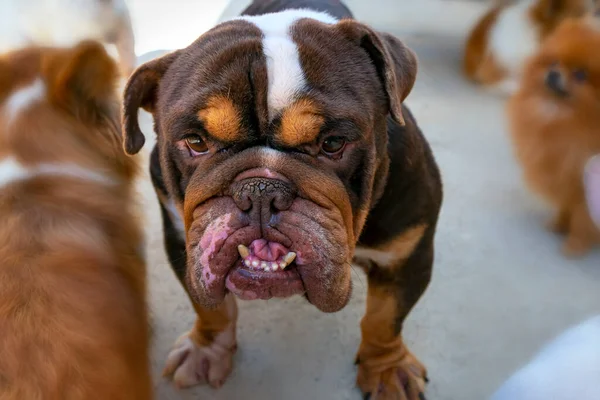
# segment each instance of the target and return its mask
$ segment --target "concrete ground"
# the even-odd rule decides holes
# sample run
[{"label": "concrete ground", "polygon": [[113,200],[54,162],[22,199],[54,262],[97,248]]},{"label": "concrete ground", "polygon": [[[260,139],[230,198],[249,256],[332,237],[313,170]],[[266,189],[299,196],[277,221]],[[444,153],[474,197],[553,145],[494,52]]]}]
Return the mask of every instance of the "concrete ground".
[{"label": "concrete ground", "polygon": [[[472,86],[463,79],[459,69],[463,40],[468,29],[483,9],[481,3],[427,0],[347,1],[359,18],[404,39],[419,54],[420,68],[416,87],[407,100],[431,144],[441,168],[445,185],[445,200],[438,231],[436,261],[432,284],[407,321],[405,329],[406,340],[413,351],[428,366],[431,379],[426,398],[436,400],[484,400],[515,369],[535,353],[544,342],[572,324],[600,311],[600,251],[580,260],[566,260],[559,252],[560,239],[543,229],[550,211],[524,188],[506,134],[502,100]],[[193,324],[194,314],[184,293],[168,266],[163,249],[159,210],[149,181],[144,180],[140,186],[147,212],[148,254],[154,331],[153,364],[158,399],[360,399],[360,394],[354,387],[355,369],[352,362],[359,342],[359,322],[364,310],[366,277],[358,271],[354,276],[355,293],[349,305],[340,313],[323,315],[299,297],[286,300],[240,302],[239,346],[234,372],[223,388],[217,391],[205,388],[177,391],[159,375],[172,342]],[[235,14],[246,1],[233,1],[228,8],[222,1],[223,18]],[[194,15],[180,8],[183,24],[194,24]],[[143,130],[153,138],[150,116],[143,115]],[[142,21],[138,19],[137,31],[143,31]],[[157,53],[142,56],[147,60]]]}]

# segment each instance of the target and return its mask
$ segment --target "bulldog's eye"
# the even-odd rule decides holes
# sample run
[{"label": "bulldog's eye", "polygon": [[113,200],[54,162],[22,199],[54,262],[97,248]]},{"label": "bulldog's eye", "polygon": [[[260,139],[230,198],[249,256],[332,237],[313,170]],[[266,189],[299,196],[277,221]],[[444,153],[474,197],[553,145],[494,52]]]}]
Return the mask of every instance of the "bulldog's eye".
[{"label": "bulldog's eye", "polygon": [[185,138],[186,144],[190,150],[191,154],[195,156],[207,153],[208,151],[208,147],[204,140],[198,135],[190,135]]},{"label": "bulldog's eye", "polygon": [[330,155],[334,155],[342,151],[346,145],[346,141],[343,137],[337,136],[333,136],[324,140],[322,144],[322,150],[325,154]]}]

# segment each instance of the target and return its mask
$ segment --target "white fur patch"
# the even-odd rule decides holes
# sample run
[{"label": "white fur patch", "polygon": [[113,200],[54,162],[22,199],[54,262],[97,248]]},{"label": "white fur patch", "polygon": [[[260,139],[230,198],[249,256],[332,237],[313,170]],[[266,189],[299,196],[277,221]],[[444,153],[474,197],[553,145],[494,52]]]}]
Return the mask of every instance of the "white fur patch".
[{"label": "white fur patch", "polygon": [[268,98],[269,118],[273,118],[281,111],[291,104],[296,97],[306,87],[306,81],[299,57],[298,48],[292,37],[291,29],[298,20],[308,18],[320,21],[332,25],[338,21],[328,14],[305,9],[298,9],[256,16],[245,16],[237,18],[253,23],[263,31],[263,50],[266,59],[268,78]]},{"label": "white fur patch", "polygon": [[15,92],[6,100],[5,109],[8,115],[8,119],[11,120],[22,111],[26,109],[33,104],[41,100],[45,97],[46,89],[44,84],[40,77],[29,85]]},{"label": "white fur patch", "polygon": [[498,63],[509,71],[510,76],[517,77],[520,75],[522,66],[526,59],[535,53],[539,45],[539,38],[536,29],[528,15],[529,9],[533,4],[534,0],[524,0],[508,7],[500,13],[496,23],[492,29],[490,35],[489,51],[493,54]]},{"label": "white fur patch", "polygon": [[358,259],[365,259],[370,260],[379,266],[383,267],[392,265],[394,262],[398,261],[398,254],[392,252],[373,249],[367,248],[357,247],[355,250],[354,257]]},{"label": "white fur patch", "polygon": [[0,188],[1,188],[15,181],[26,179],[29,175],[28,170],[22,167],[22,165],[12,158],[7,158],[0,161]]},{"label": "white fur patch", "polygon": [[492,93],[503,96],[509,96],[515,93],[519,88],[519,83],[516,78],[510,77],[505,79],[500,82],[489,87],[488,90]]},{"label": "white fur patch", "polygon": [[12,157],[9,157],[4,159],[0,160],[0,188],[4,187],[13,183],[33,178],[42,175],[57,175],[70,177],[93,181],[104,184],[116,184],[114,180],[99,172],[84,168],[74,164],[40,164],[35,166],[29,167],[24,166]]},{"label": "white fur patch", "polygon": [[186,236],[185,226],[182,217],[181,217],[177,207],[172,199],[169,199],[169,202],[165,206],[171,218],[172,223],[178,234],[181,240],[185,240]]},{"label": "white fur patch", "polygon": [[284,156],[285,158],[285,153],[275,149],[268,147],[261,147],[260,152],[260,157],[261,159],[259,165],[266,167],[270,167],[272,168],[277,166],[282,160]]}]

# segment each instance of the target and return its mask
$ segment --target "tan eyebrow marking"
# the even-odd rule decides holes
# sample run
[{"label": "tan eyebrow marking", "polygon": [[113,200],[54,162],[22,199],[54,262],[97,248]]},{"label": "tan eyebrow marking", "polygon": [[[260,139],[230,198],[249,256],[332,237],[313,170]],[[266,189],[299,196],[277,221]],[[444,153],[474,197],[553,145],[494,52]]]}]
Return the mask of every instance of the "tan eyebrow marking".
[{"label": "tan eyebrow marking", "polygon": [[281,128],[278,137],[283,144],[293,147],[298,145],[315,141],[317,138],[325,121],[324,117],[320,114],[319,109],[314,102],[308,99],[302,99],[297,101],[285,109],[281,118]]},{"label": "tan eyebrow marking", "polygon": [[241,139],[241,117],[239,111],[231,100],[221,95],[217,95],[210,98],[207,103],[207,106],[198,112],[198,118],[204,123],[205,127],[209,134],[219,140],[226,142],[232,142]]}]

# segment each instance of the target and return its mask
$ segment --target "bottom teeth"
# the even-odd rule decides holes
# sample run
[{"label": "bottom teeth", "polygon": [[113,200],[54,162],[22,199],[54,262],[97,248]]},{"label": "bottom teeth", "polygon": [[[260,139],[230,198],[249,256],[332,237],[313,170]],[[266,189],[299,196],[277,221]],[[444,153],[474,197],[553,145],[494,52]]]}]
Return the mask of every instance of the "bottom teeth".
[{"label": "bottom teeth", "polygon": [[284,270],[294,261],[296,257],[296,253],[290,252],[282,258],[276,261],[271,262],[258,260],[255,256],[246,253],[246,248],[240,245],[238,249],[240,250],[240,255],[242,255],[243,263],[246,267],[251,267],[255,269],[261,269],[267,272],[273,271]]}]

